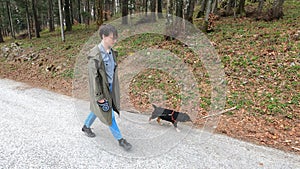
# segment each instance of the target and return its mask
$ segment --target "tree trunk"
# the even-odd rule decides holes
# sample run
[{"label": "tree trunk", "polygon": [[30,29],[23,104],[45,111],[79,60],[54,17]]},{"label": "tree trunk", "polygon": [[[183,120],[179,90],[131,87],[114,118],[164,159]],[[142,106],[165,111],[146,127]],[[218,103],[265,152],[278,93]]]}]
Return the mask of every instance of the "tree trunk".
[{"label": "tree trunk", "polygon": [[61,31],[61,37],[63,42],[65,42],[64,28],[63,19],[62,5],[62,1],[60,0],[58,0],[59,12],[60,21]]},{"label": "tree trunk", "polygon": [[184,3],[183,5],[183,0],[177,0],[175,4],[176,4],[176,8],[175,6],[176,11],[175,15],[177,16],[174,23],[173,22],[173,27],[177,28],[175,29],[177,30],[173,30],[173,34],[176,35],[173,37],[177,37],[179,34],[180,33],[184,32],[183,17],[184,19],[183,13],[183,9]]},{"label": "tree trunk", "polygon": [[0,43],[3,43],[4,41],[2,34],[2,30],[0,25]]},{"label": "tree trunk", "polygon": [[[79,0],[77,0],[77,4],[78,6],[77,7],[78,17],[78,21],[81,25],[82,22],[81,15],[81,1]],[[94,9],[94,11],[95,11],[95,10]]]},{"label": "tree trunk", "polygon": [[0,43],[3,43],[4,41],[2,33],[2,25],[3,21],[2,20],[2,16],[0,12]]},{"label": "tree trunk", "polygon": [[167,5],[167,24],[170,25],[168,24],[173,22],[173,18],[174,6],[174,0],[168,0]]},{"label": "tree trunk", "polygon": [[25,8],[26,16],[27,26],[28,38],[31,39],[32,39],[31,35],[31,31],[30,16],[28,6],[28,0],[25,0]]},{"label": "tree trunk", "polygon": [[104,4],[103,0],[97,0],[96,3],[97,13],[97,17],[95,18],[97,18],[96,22],[98,26],[102,25],[103,23],[103,17],[104,19],[103,14],[103,4]]},{"label": "tree trunk", "polygon": [[71,25],[74,25],[74,19],[73,15],[74,17],[73,12],[73,0],[70,0],[70,5],[69,3],[70,9],[70,17]]},{"label": "tree trunk", "polygon": [[127,23],[128,25],[128,0],[122,0],[122,24],[126,25]]},{"label": "tree trunk", "polygon": [[55,31],[54,21],[53,10],[53,1],[52,0],[48,0],[48,10],[49,24],[49,32],[51,32]]},{"label": "tree trunk", "polygon": [[148,9],[148,0],[143,1],[146,3],[144,5],[145,9],[145,13],[147,17]]},{"label": "tree trunk", "polygon": [[96,21],[96,0],[93,0],[93,7],[92,7],[94,12],[92,17],[94,22]]},{"label": "tree trunk", "polygon": [[209,27],[209,15],[211,14],[211,10],[212,0],[208,0],[206,5],[206,9],[205,18],[204,24],[203,28],[204,26],[204,31],[208,32],[210,28]]},{"label": "tree trunk", "polygon": [[6,5],[8,14],[9,23],[10,27],[10,31],[12,38],[16,39],[15,34],[13,23],[12,18],[11,9],[10,5],[10,1],[6,1]]},{"label": "tree trunk", "polygon": [[85,19],[84,17],[85,23],[86,25],[90,25],[90,1],[88,0],[86,0],[86,5],[85,3],[86,11],[87,11],[86,14]]},{"label": "tree trunk", "polygon": [[116,1],[114,0],[112,0],[112,9],[111,13],[112,11],[112,15],[113,17],[116,13]]},{"label": "tree trunk", "polygon": [[116,13],[120,13],[121,9],[121,5],[120,0],[116,0]]},{"label": "tree trunk", "polygon": [[183,18],[183,0],[177,0],[176,3],[176,14],[174,14],[178,17]]},{"label": "tree trunk", "polygon": [[229,15],[232,9],[232,5],[236,2],[233,2],[236,0],[228,0],[227,6],[226,9],[226,15]]},{"label": "tree trunk", "polygon": [[156,20],[156,0],[151,0],[150,4],[151,14],[151,22],[155,22]]},{"label": "tree trunk", "polygon": [[185,23],[183,19],[184,17],[183,6],[184,8],[184,0],[177,0],[176,5],[176,16],[177,16],[174,23],[173,27],[174,27],[177,29],[173,32],[175,32],[175,37],[179,36],[179,35],[184,33],[185,31]]},{"label": "tree trunk", "polygon": [[173,25],[174,24],[173,17],[174,4],[174,0],[168,0],[167,3],[167,16],[166,14],[167,20],[165,33],[165,35],[166,33],[165,40],[169,41],[173,40],[175,36],[174,29],[175,29]]},{"label": "tree trunk", "polygon": [[185,17],[185,19],[191,23],[193,23],[193,15],[195,3],[197,1],[193,0],[188,0],[187,9]]},{"label": "tree trunk", "polygon": [[30,22],[29,26],[30,24],[30,31],[31,33],[35,32],[34,27],[34,20],[31,16],[29,22]]},{"label": "tree trunk", "polygon": [[70,4],[69,0],[65,0],[64,8],[65,14],[66,31],[72,31],[72,27],[70,13]]},{"label": "tree trunk", "polygon": [[201,6],[200,10],[197,15],[196,18],[200,18],[200,17],[204,16],[205,12],[205,8],[207,4],[207,0],[202,0],[201,2]]},{"label": "tree trunk", "polygon": [[215,14],[217,10],[218,4],[218,0],[213,0],[212,6],[211,13],[214,13]]},{"label": "tree trunk", "polygon": [[162,7],[162,0],[158,0],[157,4],[158,2],[157,6],[158,10],[157,8],[158,12],[158,18],[163,18]]},{"label": "tree trunk", "polygon": [[37,14],[36,5],[36,0],[32,0],[32,6],[33,16],[35,28],[35,36],[36,38],[40,38],[40,32],[39,34],[40,30],[40,27]]},{"label": "tree trunk", "polygon": [[[4,11],[5,3],[4,5],[5,2],[4,1],[0,1],[1,3],[0,7],[1,6],[0,20],[0,24],[1,22],[0,28],[3,28],[2,26],[3,24],[2,25],[3,22],[2,17],[6,16],[4,15],[5,13],[5,9]],[[2,29],[1,35],[5,37],[5,31],[6,33],[5,29],[5,27],[4,30]]]},{"label": "tree trunk", "polygon": [[262,12],[262,11],[264,4],[265,0],[259,0],[259,5],[258,3],[257,12],[259,16]]},{"label": "tree trunk", "polygon": [[245,11],[245,0],[240,0],[239,5],[239,7],[237,13],[243,16],[245,16],[246,12]]},{"label": "tree trunk", "polygon": [[271,15],[272,19],[278,19],[282,18],[283,14],[283,9],[282,11],[284,0],[274,0],[272,10],[271,9],[272,17]]}]

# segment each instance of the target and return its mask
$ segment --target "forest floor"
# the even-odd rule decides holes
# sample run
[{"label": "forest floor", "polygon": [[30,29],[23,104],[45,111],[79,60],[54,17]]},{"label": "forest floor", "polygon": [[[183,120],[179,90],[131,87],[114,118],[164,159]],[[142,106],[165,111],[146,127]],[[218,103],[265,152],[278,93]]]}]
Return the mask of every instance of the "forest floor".
[{"label": "forest floor", "polygon": [[[300,2],[286,3],[285,9],[285,15],[282,20],[268,22],[256,20],[252,18],[243,17],[237,18],[230,17],[215,19],[214,24],[214,31],[206,35],[218,53],[223,65],[226,78],[227,92],[226,109],[236,105],[237,109],[221,115],[215,132],[223,134],[260,145],[268,146],[290,152],[300,154],[300,87],[299,83],[300,71],[300,51],[299,38],[300,28],[299,15]],[[25,39],[5,39],[5,43],[0,44],[2,53],[0,57],[0,77],[24,82],[34,86],[51,90],[60,93],[72,96],[74,73],[74,67],[76,63],[78,54],[86,42],[97,30],[95,26],[84,26],[78,25],[73,27],[72,32],[66,32],[66,42],[61,42],[59,29],[51,33],[46,30],[41,33],[41,38]],[[197,58],[181,44],[175,40],[166,42],[161,35],[145,34],[132,37],[117,43],[115,47],[120,53],[119,62],[138,49],[154,48],[168,50],[182,57],[193,69],[193,74],[202,76],[196,77],[201,94],[201,104],[198,113],[200,117],[208,114],[210,103],[210,93],[204,91],[210,91],[206,76],[200,73],[206,71],[202,64],[197,64]],[[180,101],[176,94],[178,89],[174,83],[164,76],[157,77],[157,72],[150,70],[136,76],[130,87],[130,99],[140,111],[144,111],[151,105],[146,93],[154,88],[170,91],[167,97],[166,107],[177,109],[176,103]],[[206,121],[199,118],[193,122],[195,126],[201,128]],[[5,54],[5,51],[16,54]],[[158,83],[167,85],[154,85]],[[195,25],[200,24],[195,20]]]}]

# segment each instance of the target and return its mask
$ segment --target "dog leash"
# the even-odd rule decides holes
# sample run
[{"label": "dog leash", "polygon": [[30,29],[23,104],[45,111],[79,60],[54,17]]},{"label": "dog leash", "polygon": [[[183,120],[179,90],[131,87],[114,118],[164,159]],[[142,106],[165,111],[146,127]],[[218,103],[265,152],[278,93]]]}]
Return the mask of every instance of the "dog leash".
[{"label": "dog leash", "polygon": [[171,116],[171,120],[175,123],[177,121],[173,118],[175,117],[173,116],[175,112],[174,111],[173,109]]}]

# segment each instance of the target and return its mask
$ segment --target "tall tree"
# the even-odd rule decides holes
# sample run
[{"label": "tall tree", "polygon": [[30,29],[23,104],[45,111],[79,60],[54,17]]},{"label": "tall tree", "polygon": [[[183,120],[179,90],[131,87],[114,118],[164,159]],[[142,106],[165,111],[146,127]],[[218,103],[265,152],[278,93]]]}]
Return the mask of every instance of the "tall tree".
[{"label": "tall tree", "polygon": [[95,18],[97,18],[96,22],[98,26],[102,25],[103,23],[103,17],[104,19],[103,14],[103,8],[104,10],[103,4],[104,4],[103,0],[96,0],[96,5],[97,11],[96,9],[97,13],[96,11],[97,17]]},{"label": "tall tree", "polygon": [[213,1],[214,0],[208,0],[206,5],[206,9],[204,23],[204,29],[202,30],[207,31],[209,30],[209,17],[211,13],[211,8]]},{"label": "tall tree", "polygon": [[32,39],[31,32],[31,27],[30,16],[28,6],[29,8],[29,4],[28,0],[25,0],[25,9],[26,15],[27,29],[29,39]]},{"label": "tall tree", "polygon": [[207,0],[202,0],[201,3],[200,11],[198,13],[196,17],[199,18],[203,16],[204,16],[205,12],[206,4],[207,4]]},{"label": "tall tree", "polygon": [[54,21],[53,10],[53,1],[52,0],[48,0],[48,11],[49,25],[49,31],[51,32],[55,31]]},{"label": "tall tree", "polygon": [[32,6],[33,16],[35,28],[35,36],[36,38],[40,38],[40,27],[38,19],[36,4],[36,0],[32,0]]},{"label": "tall tree", "polygon": [[183,0],[177,0],[176,3],[176,14],[174,14],[178,17],[183,18]]},{"label": "tall tree", "polygon": [[8,14],[8,16],[10,27],[10,31],[12,38],[16,39],[14,38],[17,38],[15,36],[15,32],[12,18],[12,14],[11,10],[10,1],[6,1],[6,6]]},{"label": "tall tree", "polygon": [[126,24],[124,25],[128,24],[128,0],[122,0],[122,24]]},{"label": "tall tree", "polygon": [[174,0],[167,0],[167,17],[168,15],[167,20],[168,23],[172,23],[173,21],[174,6]]},{"label": "tall tree", "polygon": [[6,1],[0,1],[1,3],[0,7],[1,7],[0,15],[2,20],[1,21],[1,25],[0,25],[2,29],[2,35],[3,37],[8,36],[9,23],[8,23],[7,19],[8,17],[6,11]]},{"label": "tall tree", "polygon": [[274,0],[273,5],[271,11],[272,16],[271,16],[272,18],[270,19],[277,19],[282,18],[283,14],[283,8],[284,0]]},{"label": "tall tree", "polygon": [[213,13],[217,13],[216,12],[218,9],[218,0],[213,0],[211,12]]},{"label": "tall tree", "polygon": [[93,13],[93,17],[92,15],[93,21],[96,21],[96,11],[95,13],[96,9],[96,0],[93,0],[93,7],[92,8],[94,12]]},{"label": "tall tree", "polygon": [[61,32],[61,36],[63,43],[65,41],[64,28],[63,19],[62,4],[62,0],[58,0],[59,11],[59,15],[60,19],[59,18],[60,22]]},{"label": "tall tree", "polygon": [[156,21],[156,0],[151,0],[150,3],[151,17],[151,21],[154,22]]},{"label": "tall tree", "polygon": [[185,26],[183,20],[184,16],[183,15],[183,8],[184,4],[183,0],[177,0],[175,4],[176,4],[175,11],[175,15],[177,16],[174,23],[173,23],[174,25],[172,26],[176,27],[175,35],[177,36],[182,33],[184,32],[185,28]]},{"label": "tall tree", "polygon": [[174,4],[174,0],[167,0],[167,16],[166,14],[167,20],[166,27],[165,34],[166,32],[165,40],[169,41],[174,39],[175,35],[175,30],[173,18]]},{"label": "tall tree", "polygon": [[[77,0],[77,7],[78,21],[80,23],[82,23],[81,14],[81,1],[79,0]],[[95,10],[94,9],[94,11],[95,11]]]},{"label": "tall tree", "polygon": [[85,7],[86,10],[84,18],[86,26],[87,25],[91,24],[90,23],[90,1],[88,0],[86,0]]},{"label": "tall tree", "polygon": [[235,0],[228,0],[226,8],[226,14],[229,15],[229,14],[232,9],[233,4],[237,5],[234,3],[236,3]]},{"label": "tall tree", "polygon": [[258,6],[257,9],[257,13],[260,14],[262,13],[262,11],[264,4],[265,0],[259,0]]},{"label": "tall tree", "polygon": [[237,13],[243,16],[246,14],[245,9],[245,0],[240,0],[239,3],[238,9]]},{"label": "tall tree", "polygon": [[187,10],[185,15],[185,19],[190,22],[193,23],[193,13],[196,1],[194,0],[188,0],[186,6],[187,4]]},{"label": "tall tree", "polygon": [[158,0],[157,3],[158,19],[159,18],[163,18],[162,5],[162,0]]},{"label": "tall tree", "polygon": [[71,7],[69,7],[70,11],[70,17],[71,25],[74,25],[74,19],[73,15],[74,17],[73,13],[74,15],[73,6],[73,0],[68,1],[70,2],[69,6]]},{"label": "tall tree", "polygon": [[0,43],[3,43],[4,41],[2,34],[2,29],[0,25]]},{"label": "tall tree", "polygon": [[2,16],[0,12],[0,43],[4,42],[4,40],[2,34]]},{"label": "tall tree", "polygon": [[65,16],[66,27],[66,31],[72,31],[71,15],[70,12],[70,0],[65,0],[64,6]]},{"label": "tall tree", "polygon": [[144,4],[145,13],[147,16],[148,10],[148,1],[150,0],[143,0]]},{"label": "tall tree", "polygon": [[116,13],[116,0],[112,0],[112,9],[111,13],[112,11],[112,15],[113,17]]}]

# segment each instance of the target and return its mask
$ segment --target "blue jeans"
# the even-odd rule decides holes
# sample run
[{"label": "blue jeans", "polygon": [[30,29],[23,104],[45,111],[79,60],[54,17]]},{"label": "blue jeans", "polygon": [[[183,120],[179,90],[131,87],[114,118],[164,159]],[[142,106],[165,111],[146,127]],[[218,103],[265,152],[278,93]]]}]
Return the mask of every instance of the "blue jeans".
[{"label": "blue jeans", "polygon": [[[121,133],[116,122],[114,112],[112,109],[112,124],[109,128],[112,134],[116,140],[120,140],[122,137]],[[85,123],[83,123],[87,126],[86,127],[90,128],[90,127],[93,123],[95,120],[97,116],[92,112],[90,112],[90,113],[85,121]],[[110,91],[112,91],[112,85],[110,84],[109,83]]]}]

